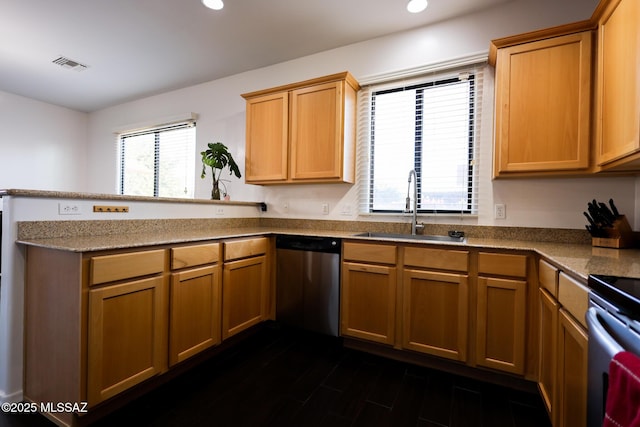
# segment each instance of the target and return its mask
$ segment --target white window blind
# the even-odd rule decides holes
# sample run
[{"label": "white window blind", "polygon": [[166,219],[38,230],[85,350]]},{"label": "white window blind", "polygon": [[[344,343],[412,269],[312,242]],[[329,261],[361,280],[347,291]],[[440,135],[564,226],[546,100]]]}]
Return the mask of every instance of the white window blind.
[{"label": "white window blind", "polygon": [[133,132],[120,134],[118,139],[119,165],[119,194],[160,197],[189,198],[194,197],[195,173],[195,121],[188,121],[180,123]]},{"label": "white window blind", "polygon": [[[415,169],[418,179],[418,209],[420,213],[441,214],[476,214],[478,206],[478,149],[482,86],[482,67],[474,65],[455,70],[433,73],[404,80],[370,84],[362,89],[359,95],[358,149],[360,154],[358,166],[360,186],[360,213],[396,213],[404,211],[408,188],[409,171]],[[410,194],[413,198],[413,181]]]}]

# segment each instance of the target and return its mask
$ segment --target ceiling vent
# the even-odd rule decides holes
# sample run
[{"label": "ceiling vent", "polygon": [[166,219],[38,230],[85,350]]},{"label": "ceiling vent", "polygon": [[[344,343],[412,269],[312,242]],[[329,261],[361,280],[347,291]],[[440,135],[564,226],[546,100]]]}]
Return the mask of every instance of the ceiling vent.
[{"label": "ceiling vent", "polygon": [[54,60],[52,62],[62,67],[67,69],[71,69],[77,71],[82,71],[88,68],[88,66],[80,63],[71,59],[64,57],[61,56]]}]

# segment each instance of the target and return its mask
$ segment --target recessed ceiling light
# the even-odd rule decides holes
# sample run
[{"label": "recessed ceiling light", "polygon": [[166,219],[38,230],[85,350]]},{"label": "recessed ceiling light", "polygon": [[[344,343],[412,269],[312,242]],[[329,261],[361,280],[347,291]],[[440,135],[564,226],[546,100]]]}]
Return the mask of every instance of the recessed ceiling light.
[{"label": "recessed ceiling light", "polygon": [[221,0],[202,0],[202,3],[207,7],[214,10],[221,10],[224,6],[223,1]]},{"label": "recessed ceiling light", "polygon": [[427,0],[410,0],[407,6],[407,10],[412,13],[417,13],[421,12],[426,9],[428,4]]}]

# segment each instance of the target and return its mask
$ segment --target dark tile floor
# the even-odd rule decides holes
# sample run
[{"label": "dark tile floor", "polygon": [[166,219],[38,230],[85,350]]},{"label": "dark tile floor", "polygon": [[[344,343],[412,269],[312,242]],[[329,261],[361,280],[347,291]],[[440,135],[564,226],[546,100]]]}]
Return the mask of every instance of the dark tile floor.
[{"label": "dark tile floor", "polygon": [[[551,425],[538,395],[508,389],[343,348],[339,339],[269,327],[249,339],[102,419],[96,426],[311,426],[377,426],[462,427],[466,426],[509,427],[546,427]],[[9,415],[0,413],[0,427],[47,427],[53,425],[38,415]]]}]

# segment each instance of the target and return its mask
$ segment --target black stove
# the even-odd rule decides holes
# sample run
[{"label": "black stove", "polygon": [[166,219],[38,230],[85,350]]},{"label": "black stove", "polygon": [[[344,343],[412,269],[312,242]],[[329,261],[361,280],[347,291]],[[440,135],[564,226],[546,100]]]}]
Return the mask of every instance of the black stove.
[{"label": "black stove", "polygon": [[622,313],[635,320],[640,320],[640,278],[635,278],[621,277],[602,275],[589,275],[588,280],[588,287],[595,293],[616,307]]}]

